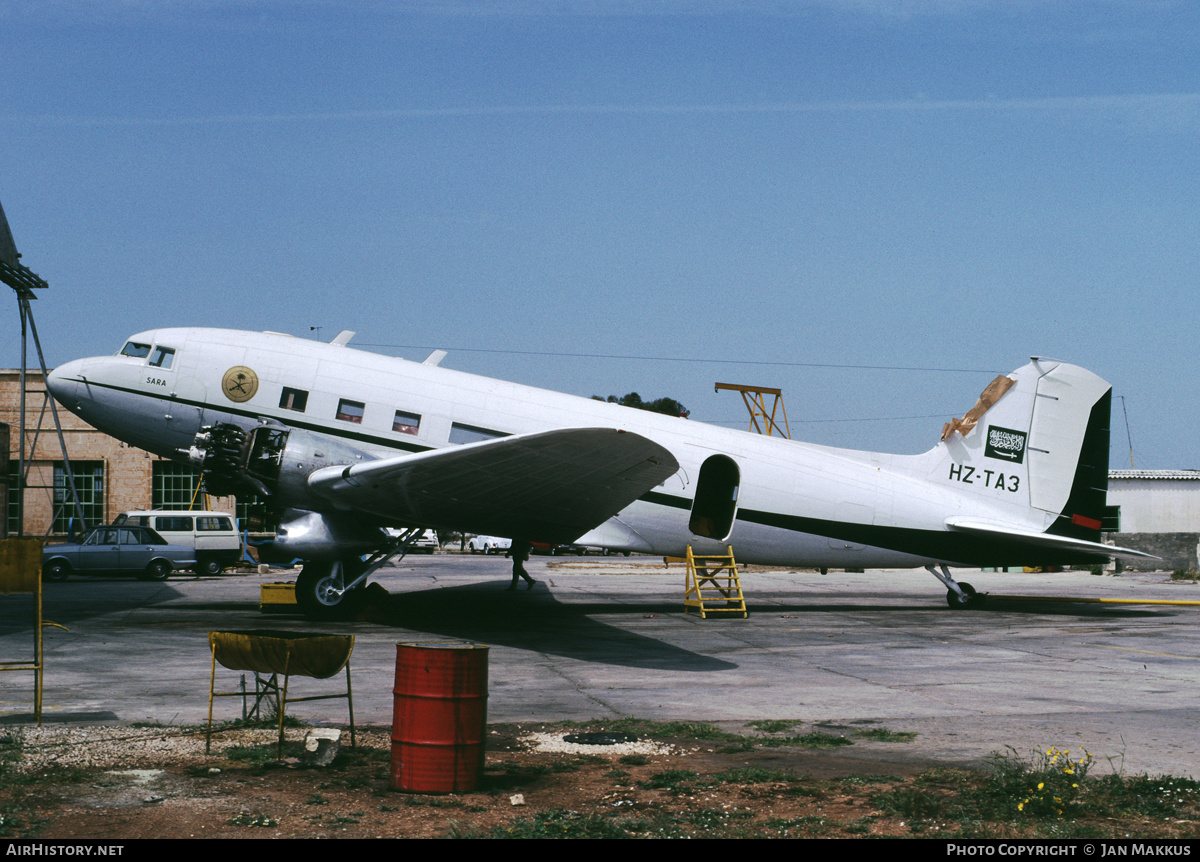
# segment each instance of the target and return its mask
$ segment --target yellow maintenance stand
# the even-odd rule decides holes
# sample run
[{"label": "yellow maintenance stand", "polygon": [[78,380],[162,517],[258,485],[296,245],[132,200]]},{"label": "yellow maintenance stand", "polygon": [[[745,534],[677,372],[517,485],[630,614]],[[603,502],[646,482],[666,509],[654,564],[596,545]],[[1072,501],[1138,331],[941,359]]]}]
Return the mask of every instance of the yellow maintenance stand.
[{"label": "yellow maintenance stand", "polygon": [[0,671],[32,671],[34,675],[34,718],[39,727],[42,723],[42,703],[44,660],[43,627],[51,626],[66,630],[64,626],[43,619],[41,568],[43,542],[39,539],[11,538],[0,541],[0,594],[29,594],[33,596],[32,620],[33,648],[32,659],[6,660],[0,661]]},{"label": "yellow maintenance stand", "polygon": [[683,560],[687,566],[685,586],[685,612],[690,612],[692,608],[698,608],[702,619],[711,614],[739,614],[743,619],[748,616],[732,546],[727,546],[727,554],[695,555],[690,544],[687,549],[687,555]]}]

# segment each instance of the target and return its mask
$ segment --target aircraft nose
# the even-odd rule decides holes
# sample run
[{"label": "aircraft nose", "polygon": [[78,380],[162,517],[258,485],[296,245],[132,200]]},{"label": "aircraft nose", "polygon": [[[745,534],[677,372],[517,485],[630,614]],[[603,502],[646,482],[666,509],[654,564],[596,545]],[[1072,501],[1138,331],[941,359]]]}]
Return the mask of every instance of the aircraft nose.
[{"label": "aircraft nose", "polygon": [[76,360],[59,366],[50,371],[46,379],[46,386],[57,401],[67,406],[73,402],[77,395],[79,383],[82,378],[84,360]]}]

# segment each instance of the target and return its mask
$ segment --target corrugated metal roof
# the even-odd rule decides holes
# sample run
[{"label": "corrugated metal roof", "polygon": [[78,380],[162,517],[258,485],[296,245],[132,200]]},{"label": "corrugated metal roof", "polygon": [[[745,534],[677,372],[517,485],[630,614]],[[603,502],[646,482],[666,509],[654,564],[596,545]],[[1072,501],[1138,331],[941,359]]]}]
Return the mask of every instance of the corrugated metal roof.
[{"label": "corrugated metal roof", "polygon": [[1200,470],[1109,470],[1109,480],[1116,479],[1163,480],[1200,480]]}]

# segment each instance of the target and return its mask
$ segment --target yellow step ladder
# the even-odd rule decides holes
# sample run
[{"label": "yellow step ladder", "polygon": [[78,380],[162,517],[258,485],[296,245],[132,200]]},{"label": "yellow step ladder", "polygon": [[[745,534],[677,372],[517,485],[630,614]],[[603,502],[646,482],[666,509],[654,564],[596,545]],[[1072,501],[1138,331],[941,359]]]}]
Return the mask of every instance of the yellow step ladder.
[{"label": "yellow step ladder", "polygon": [[703,619],[710,614],[725,613],[737,613],[743,618],[748,616],[732,546],[727,546],[727,553],[723,555],[718,554],[696,555],[689,544],[685,560],[687,565],[685,589],[685,613],[697,607]]}]

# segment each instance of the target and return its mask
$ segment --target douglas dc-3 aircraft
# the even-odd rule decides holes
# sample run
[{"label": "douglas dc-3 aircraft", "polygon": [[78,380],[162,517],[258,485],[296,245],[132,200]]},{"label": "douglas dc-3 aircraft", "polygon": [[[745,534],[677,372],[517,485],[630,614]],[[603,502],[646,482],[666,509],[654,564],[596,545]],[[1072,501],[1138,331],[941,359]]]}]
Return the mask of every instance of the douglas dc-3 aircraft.
[{"label": "douglas dc-3 aircraft", "polygon": [[333,613],[421,527],[667,555],[719,552],[732,543],[739,561],[772,565],[855,568],[924,566],[944,584],[951,607],[971,607],[983,599],[969,584],[954,581],[948,567],[1095,563],[1116,554],[1146,556],[1100,543],[1106,499],[1111,389],[1107,383],[1080,367],[1040,358],[993,382],[970,412],[946,425],[940,441],[926,453],[908,456],[845,450],[733,430],[440,368],[443,351],[419,363],[350,349],[348,331],[327,344],[281,334],[172,327],[133,335],[116,355],[72,361],[51,372],[47,385],[58,401],[92,425],[139,448],[200,466],[211,493],[261,494],[277,521],[274,558],[303,560],[296,599],[311,617]]}]

